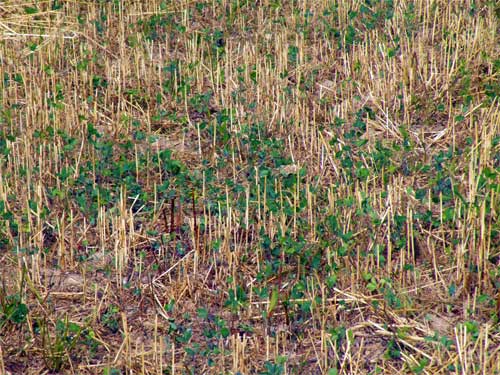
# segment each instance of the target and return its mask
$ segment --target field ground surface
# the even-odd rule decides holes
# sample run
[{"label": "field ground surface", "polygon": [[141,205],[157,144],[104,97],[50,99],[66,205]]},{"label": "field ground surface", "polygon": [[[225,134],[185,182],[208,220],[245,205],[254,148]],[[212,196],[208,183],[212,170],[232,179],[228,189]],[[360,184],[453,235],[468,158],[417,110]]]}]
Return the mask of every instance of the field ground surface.
[{"label": "field ground surface", "polygon": [[231,375],[346,374],[500,374],[500,104],[500,6],[496,1],[392,0],[281,0],[145,1],[8,0],[0,3],[0,374],[212,374]]}]

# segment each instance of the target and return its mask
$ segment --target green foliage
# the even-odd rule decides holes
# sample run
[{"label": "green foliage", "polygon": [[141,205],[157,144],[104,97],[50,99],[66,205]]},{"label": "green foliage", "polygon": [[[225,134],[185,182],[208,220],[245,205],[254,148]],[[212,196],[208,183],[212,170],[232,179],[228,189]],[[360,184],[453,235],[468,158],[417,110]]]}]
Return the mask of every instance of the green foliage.
[{"label": "green foliage", "polygon": [[78,324],[70,321],[67,316],[63,319],[58,319],[55,323],[55,329],[53,335],[49,330],[49,322],[44,319],[40,319],[38,322],[44,355],[43,357],[45,364],[50,371],[60,371],[68,364],[69,356],[75,349],[85,332],[85,329]]},{"label": "green foliage", "polygon": [[26,322],[27,316],[29,312],[28,308],[26,304],[22,302],[22,300],[18,294],[6,295],[4,290],[0,295],[0,330],[2,330],[5,325],[9,323],[14,324],[21,324]]},{"label": "green foliage", "polygon": [[119,310],[117,306],[111,305],[106,310],[101,316],[100,319],[102,324],[106,327],[113,333],[114,333],[118,332],[120,325],[120,321]]},{"label": "green foliage", "polygon": [[264,364],[264,371],[263,371],[258,374],[262,375],[279,375],[283,374],[285,370],[283,366],[287,359],[286,357],[278,357],[275,362],[267,361]]}]

